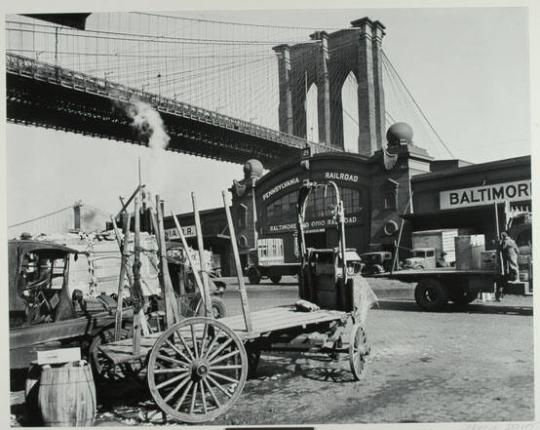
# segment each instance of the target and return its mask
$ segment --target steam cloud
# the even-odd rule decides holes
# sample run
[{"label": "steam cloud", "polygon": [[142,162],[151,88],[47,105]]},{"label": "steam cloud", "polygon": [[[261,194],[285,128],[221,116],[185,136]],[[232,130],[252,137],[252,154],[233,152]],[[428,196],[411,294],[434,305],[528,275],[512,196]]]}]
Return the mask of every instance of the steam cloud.
[{"label": "steam cloud", "polygon": [[143,182],[150,187],[153,192],[157,194],[161,193],[166,184],[165,171],[166,173],[165,159],[165,155],[162,151],[166,149],[169,144],[170,138],[167,133],[162,119],[160,115],[152,106],[137,99],[133,99],[127,107],[126,112],[132,120],[132,125],[138,132],[140,138],[148,141],[148,146],[151,150],[148,156],[143,157],[143,171],[144,175]]},{"label": "steam cloud", "polygon": [[166,149],[171,138],[167,134],[160,114],[149,105],[139,100],[132,100],[127,112],[132,120],[132,126],[138,130],[141,136],[147,138],[149,147],[155,149]]}]

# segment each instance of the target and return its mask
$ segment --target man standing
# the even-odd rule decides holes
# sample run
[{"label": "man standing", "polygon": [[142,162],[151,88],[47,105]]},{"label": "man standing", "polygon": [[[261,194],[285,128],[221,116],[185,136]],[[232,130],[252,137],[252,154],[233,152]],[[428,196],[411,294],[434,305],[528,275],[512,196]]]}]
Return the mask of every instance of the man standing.
[{"label": "man standing", "polygon": [[515,241],[505,232],[501,232],[499,245],[502,255],[504,272],[510,282],[519,280],[518,263],[518,258],[519,250],[517,245]]},{"label": "man standing", "polygon": [[501,256],[501,263],[503,276],[502,280],[497,282],[495,296],[496,300],[499,301],[502,296],[504,285],[508,282],[513,282],[519,280],[518,259],[519,250],[516,242],[507,234],[509,233],[503,231],[500,235],[500,239],[497,246]]}]

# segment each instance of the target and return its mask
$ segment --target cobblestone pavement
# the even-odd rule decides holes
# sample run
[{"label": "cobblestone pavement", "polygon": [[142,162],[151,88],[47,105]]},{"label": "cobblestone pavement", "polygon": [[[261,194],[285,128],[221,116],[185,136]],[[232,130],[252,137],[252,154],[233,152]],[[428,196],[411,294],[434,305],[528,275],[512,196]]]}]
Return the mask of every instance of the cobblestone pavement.
[{"label": "cobblestone pavement", "polygon": [[[366,329],[372,349],[361,381],[353,382],[346,355],[341,362],[330,361],[324,356],[310,356],[290,353],[262,355],[256,378],[247,381],[241,398],[232,409],[213,423],[220,425],[307,423],[357,423],[477,421],[528,421],[533,419],[533,334],[532,297],[507,297],[500,304],[476,302],[467,307],[449,306],[445,312],[429,313],[420,311],[412,299],[412,287],[379,280],[373,285],[380,299],[380,308],[370,311]],[[139,424],[162,423],[160,414],[156,412],[145,391],[134,383],[106,387],[107,397],[102,396],[97,425]],[[297,291],[292,283],[280,286],[264,285],[247,288],[253,310],[283,304],[294,303]],[[238,298],[231,290],[225,299],[230,313],[239,312]]]}]

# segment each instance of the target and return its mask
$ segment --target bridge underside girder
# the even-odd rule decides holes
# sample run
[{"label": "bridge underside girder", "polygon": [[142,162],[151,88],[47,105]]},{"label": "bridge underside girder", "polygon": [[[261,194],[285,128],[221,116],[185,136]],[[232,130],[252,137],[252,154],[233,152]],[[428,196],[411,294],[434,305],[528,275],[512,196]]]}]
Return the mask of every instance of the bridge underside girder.
[{"label": "bridge underside girder", "polygon": [[[7,118],[10,122],[56,129],[85,135],[122,141],[143,145],[148,145],[148,137],[140,134],[132,125],[132,121],[121,103],[112,98],[14,74],[7,72],[6,83],[7,109]],[[167,150],[224,161],[242,164],[250,158],[257,158],[268,168],[274,167],[282,162],[299,156],[298,148],[284,146],[253,136],[165,112],[160,112],[170,139]]]}]

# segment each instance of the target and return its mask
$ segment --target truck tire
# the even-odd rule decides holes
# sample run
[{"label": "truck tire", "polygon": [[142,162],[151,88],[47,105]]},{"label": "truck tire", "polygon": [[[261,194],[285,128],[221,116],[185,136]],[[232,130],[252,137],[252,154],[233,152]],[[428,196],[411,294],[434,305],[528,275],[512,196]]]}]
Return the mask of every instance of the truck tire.
[{"label": "truck tire", "polygon": [[472,302],[476,299],[478,295],[478,291],[466,289],[461,287],[457,289],[450,299],[454,303],[459,305],[463,305],[468,304]]},{"label": "truck tire", "polygon": [[427,311],[438,311],[443,309],[448,304],[449,296],[446,286],[436,279],[425,279],[418,282],[418,283],[415,289],[415,299],[418,306]]},{"label": "truck tire", "polygon": [[280,283],[282,276],[280,275],[273,275],[275,276],[270,276],[270,279],[272,283],[277,285],[278,284]]},{"label": "truck tire", "polygon": [[247,273],[249,282],[252,284],[259,284],[261,279],[261,275],[259,270],[255,267],[250,267]]}]

